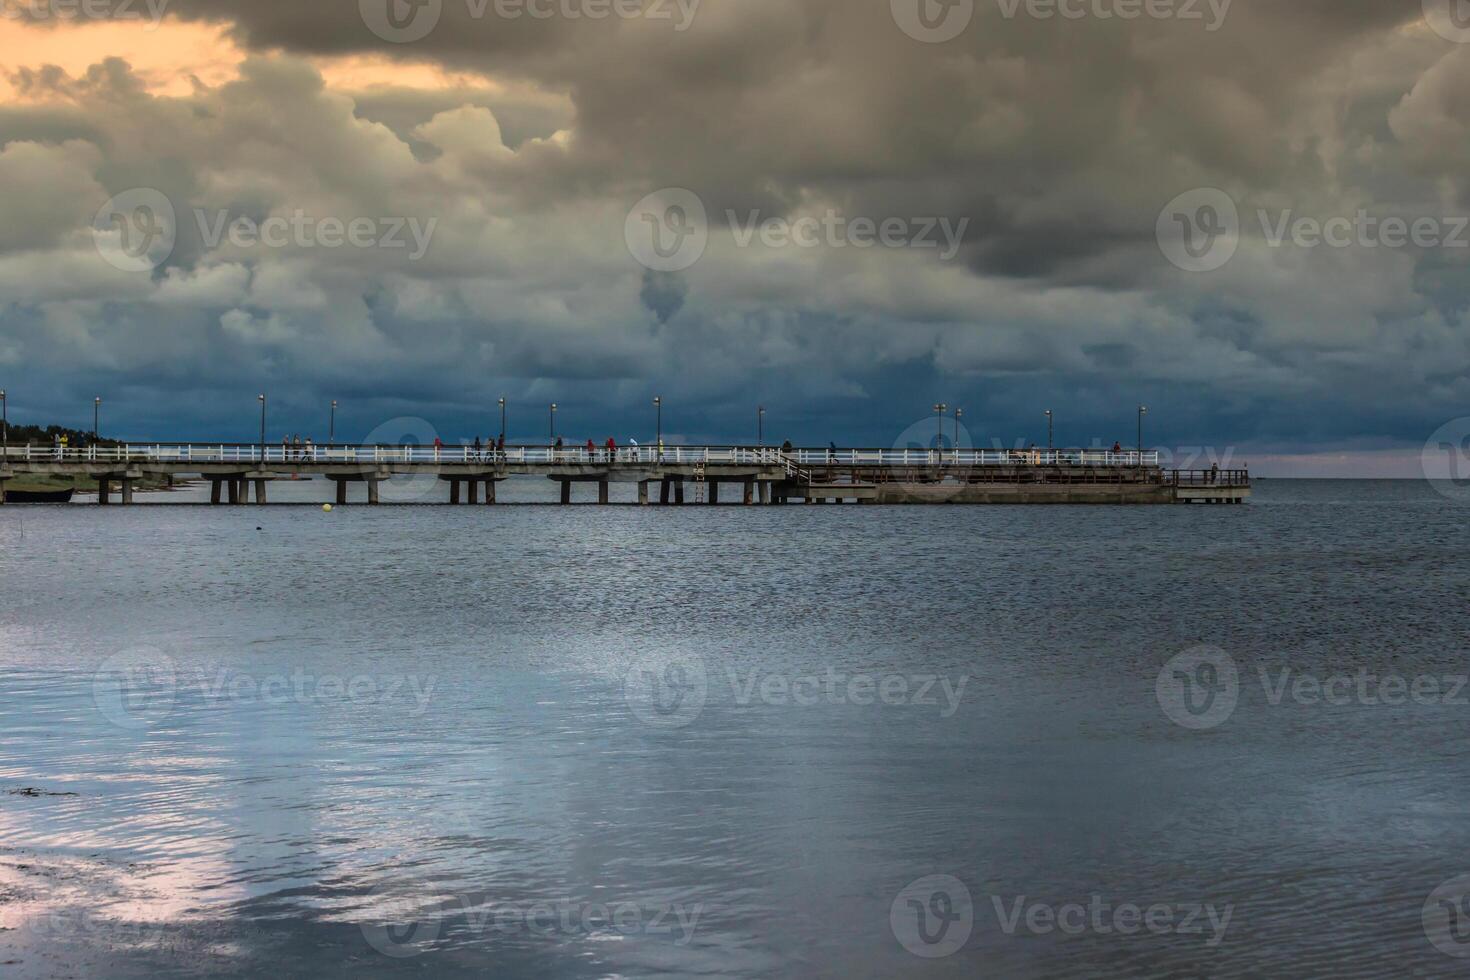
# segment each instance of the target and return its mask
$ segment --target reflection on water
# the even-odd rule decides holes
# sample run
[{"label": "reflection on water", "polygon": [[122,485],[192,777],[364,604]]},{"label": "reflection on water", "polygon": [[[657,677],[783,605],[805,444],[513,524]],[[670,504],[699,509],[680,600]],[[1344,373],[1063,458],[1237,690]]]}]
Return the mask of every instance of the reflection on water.
[{"label": "reflection on water", "polygon": [[[499,975],[935,976],[1445,974],[1461,967],[1451,916],[1462,893],[1429,894],[1467,871],[1466,710],[1448,697],[1422,703],[1313,702],[1277,678],[1396,675],[1450,679],[1467,671],[1462,607],[1469,561],[1463,510],[1419,485],[1268,482],[1250,508],[1168,509],[838,508],[604,509],[0,508],[0,786],[76,796],[0,794],[0,959],[14,975],[196,975],[219,970]],[[1229,711],[1189,728],[1160,703],[1161,667],[1202,645],[1219,649],[1239,671]]]}]

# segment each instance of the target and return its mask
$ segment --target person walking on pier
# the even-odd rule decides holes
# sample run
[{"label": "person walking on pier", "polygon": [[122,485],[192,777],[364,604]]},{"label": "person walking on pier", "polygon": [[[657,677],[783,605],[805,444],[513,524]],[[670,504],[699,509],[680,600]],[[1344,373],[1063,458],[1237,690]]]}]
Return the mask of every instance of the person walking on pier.
[{"label": "person walking on pier", "polygon": [[586,444],[586,451],[588,455],[589,462],[596,462],[597,456],[597,450],[593,439],[589,437]]},{"label": "person walking on pier", "polygon": [[606,447],[608,455],[608,463],[616,462],[617,444],[614,437],[609,436],[606,442]]},{"label": "person walking on pier", "polygon": [[473,444],[473,448],[474,458],[478,461],[482,460],[483,456],[482,451],[482,443],[481,438],[476,434]]}]

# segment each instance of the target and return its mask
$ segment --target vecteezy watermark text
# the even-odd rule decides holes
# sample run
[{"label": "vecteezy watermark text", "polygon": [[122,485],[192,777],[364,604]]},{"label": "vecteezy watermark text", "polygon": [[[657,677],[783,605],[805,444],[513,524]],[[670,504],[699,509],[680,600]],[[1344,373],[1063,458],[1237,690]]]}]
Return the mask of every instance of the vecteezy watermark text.
[{"label": "vecteezy watermark text", "polygon": [[142,729],[157,723],[170,715],[181,694],[207,701],[224,701],[246,704],[319,706],[342,701],[385,705],[403,705],[411,717],[423,715],[437,685],[437,676],[315,673],[298,667],[288,672],[245,672],[222,666],[211,672],[202,668],[182,669],[171,657],[154,647],[141,647],[125,650],[106,659],[93,675],[93,703],[107,719],[123,728]]},{"label": "vecteezy watermark text", "polygon": [[849,218],[829,208],[822,217],[806,216],[797,218],[769,217],[762,220],[760,210],[752,211],[743,216],[732,210],[725,213],[737,247],[748,248],[756,238],[767,248],[796,247],[810,249],[822,247],[837,249],[849,247],[864,249],[876,247],[897,248],[943,249],[939,257],[946,262],[957,255],[971,219],[964,217],[953,223],[948,217],[888,218],[877,220],[865,217]]},{"label": "vecteezy watermark text", "polygon": [[[1234,0],[994,0],[1002,17],[1011,21],[1021,16],[1040,21],[1060,20],[1075,21],[1084,19],[1133,21],[1142,19],[1175,21],[1203,24],[1205,31],[1213,33],[1222,27]],[[896,25],[911,38],[926,43],[943,43],[956,39],[969,28],[977,9],[977,0],[890,0],[891,12]]]},{"label": "vecteezy watermark text", "polygon": [[[1258,667],[1252,676],[1259,682],[1266,704],[1276,708],[1288,703],[1306,707],[1384,707],[1419,706],[1470,707],[1470,674],[1453,673],[1412,675],[1363,667],[1351,672],[1320,673],[1290,667]],[[1175,656],[1161,669],[1156,682],[1156,696],[1163,711],[1176,724],[1196,731],[1220,727],[1234,714],[1241,696],[1241,674],[1232,656],[1215,647],[1197,647]]]},{"label": "vecteezy watermark text", "polygon": [[0,0],[0,18],[41,22],[56,21],[60,22],[86,20],[131,22],[146,21],[149,31],[159,26],[171,0]]},{"label": "vecteezy watermark text", "polygon": [[712,679],[723,679],[728,689],[717,693],[702,660],[677,658],[636,663],[622,674],[623,697],[636,717],[656,727],[679,728],[694,722],[714,694],[724,701],[743,708],[757,704],[776,707],[851,706],[862,708],[907,706],[936,710],[941,718],[950,719],[961,706],[970,676],[951,677],[930,673],[871,673],[842,671],[830,666],[821,672],[794,674],[730,667]]},{"label": "vecteezy watermark text", "polygon": [[[439,219],[407,216],[315,216],[300,208],[262,218],[231,214],[228,209],[207,210],[195,207],[192,212],[202,244],[210,251],[226,242],[238,249],[380,249],[405,252],[409,262],[421,259],[430,247]],[[91,224],[95,248],[106,262],[125,272],[151,272],[169,259],[178,241],[178,215],[170,198],[154,188],[134,188],[112,196],[97,212]]]},{"label": "vecteezy watermark text", "polygon": [[[1351,214],[1331,215],[1302,214],[1292,207],[1274,210],[1259,208],[1254,213],[1260,239],[1268,248],[1392,250],[1405,249],[1470,249],[1470,215],[1380,215],[1360,207]],[[1220,269],[1234,257],[1244,233],[1239,208],[1234,199],[1218,188],[1198,188],[1175,197],[1159,214],[1156,225],[1156,240],[1164,256],[1175,266],[1189,272],[1208,272]]]},{"label": "vecteezy watermark text", "polygon": [[[1199,937],[1206,948],[1217,948],[1224,940],[1234,914],[1233,903],[1220,906],[1207,902],[1150,902],[1116,901],[1098,893],[1084,901],[1052,903],[1021,895],[990,894],[988,903],[1004,936],[1029,935],[1170,936]],[[926,876],[903,887],[890,906],[890,926],[896,939],[908,952],[925,959],[945,958],[963,949],[974,929],[977,911],[969,888],[960,879],[944,874]]]},{"label": "vecteezy watermark text", "polygon": [[1022,14],[1036,20],[1131,20],[1147,19],[1202,23],[1206,32],[1213,33],[1222,27],[1234,0],[995,0],[1004,18],[1011,20]]},{"label": "vecteezy watermark text", "polygon": [[426,253],[438,222],[437,216],[421,221],[418,217],[349,218],[310,216],[302,209],[296,209],[288,216],[273,216],[258,220],[245,216],[230,217],[228,210],[216,210],[212,215],[202,209],[193,209],[203,243],[211,250],[217,248],[224,239],[240,250],[261,247],[274,249],[297,248],[354,248],[411,249],[406,258],[416,262]]},{"label": "vecteezy watermark text", "polygon": [[[695,19],[702,0],[464,0],[465,14],[469,20],[480,21],[492,16],[498,20],[577,21],[635,20],[670,24],[676,33],[687,31]],[[424,39],[436,29],[443,15],[446,0],[359,0],[359,12],[363,22],[374,35],[390,43],[411,43]]]},{"label": "vecteezy watermark text", "polygon": [[392,958],[410,958],[429,951],[447,923],[454,925],[456,932],[482,937],[489,933],[546,937],[590,935],[627,936],[639,935],[666,939],[678,947],[690,944],[704,909],[703,903],[646,903],[627,901],[579,903],[568,899],[522,902],[501,902],[458,895],[428,904],[412,895],[378,896],[360,928],[371,947]]},{"label": "vecteezy watermark text", "polygon": [[[757,244],[767,248],[832,249],[912,248],[937,250],[942,261],[952,260],[959,252],[971,219],[935,216],[878,218],[844,215],[831,208],[819,215],[767,216],[757,209],[741,213],[729,208],[724,215],[735,247],[745,249]],[[624,229],[627,249],[640,264],[656,272],[678,272],[690,268],[704,255],[713,232],[703,200],[695,192],[682,188],[666,188],[645,196],[628,212]]]}]

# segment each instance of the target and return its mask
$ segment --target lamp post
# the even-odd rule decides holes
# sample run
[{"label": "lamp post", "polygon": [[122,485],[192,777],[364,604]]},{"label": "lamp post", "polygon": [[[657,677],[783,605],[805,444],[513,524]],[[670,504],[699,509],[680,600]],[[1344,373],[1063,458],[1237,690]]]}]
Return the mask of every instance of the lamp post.
[{"label": "lamp post", "polygon": [[963,416],[963,409],[957,408],[955,411],[955,425],[954,448],[958,458],[958,454],[960,447],[960,436],[961,420]]},{"label": "lamp post", "polygon": [[551,403],[549,408],[550,426],[550,435],[552,443],[554,444],[556,435],[555,424],[558,407],[557,403]]},{"label": "lamp post", "polygon": [[500,437],[502,444],[506,434],[506,410],[507,402],[505,398],[501,397],[498,401],[501,416]]},{"label": "lamp post", "polygon": [[653,404],[656,409],[656,437],[655,446],[662,446],[662,427],[661,418],[663,401],[661,396],[656,396],[653,400]]},{"label": "lamp post", "polygon": [[331,446],[335,444],[335,412],[338,405],[337,400],[332,400],[330,404],[329,431],[329,440],[328,445]]},{"label": "lamp post", "polygon": [[8,410],[5,391],[0,389],[0,440],[4,440],[0,444],[4,448],[0,451],[4,456],[8,456]]},{"label": "lamp post", "polygon": [[758,448],[764,448],[763,426],[766,409],[762,406],[758,406]]},{"label": "lamp post", "polygon": [[1142,454],[1144,450],[1143,433],[1143,421],[1148,412],[1147,406],[1139,406],[1138,411],[1138,451],[1140,455],[1139,463],[1142,465]]},{"label": "lamp post", "polygon": [[1048,451],[1054,450],[1054,414],[1052,410],[1047,410],[1045,413],[1048,425]]},{"label": "lamp post", "polygon": [[261,416],[260,417],[260,445],[261,461],[264,463],[266,447],[266,405],[267,401],[266,397],[263,393],[258,395],[258,401],[260,405]]},{"label": "lamp post", "polygon": [[94,447],[98,440],[100,405],[102,401],[100,397],[94,397],[94,423],[92,435],[92,440]]},{"label": "lamp post", "polygon": [[938,438],[936,449],[942,452],[943,444],[943,421],[948,408],[947,404],[943,403],[938,403],[934,406],[934,410],[937,416]]}]

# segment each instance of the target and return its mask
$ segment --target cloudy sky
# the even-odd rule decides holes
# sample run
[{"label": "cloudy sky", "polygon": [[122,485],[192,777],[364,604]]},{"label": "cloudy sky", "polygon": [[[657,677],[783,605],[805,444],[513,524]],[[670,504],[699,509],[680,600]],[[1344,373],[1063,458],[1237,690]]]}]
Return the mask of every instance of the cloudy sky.
[{"label": "cloudy sky", "polygon": [[508,398],[512,439],[544,438],[552,400],[565,434],[651,438],[654,394],[664,396],[666,431],[683,440],[753,441],[759,403],[772,439],[884,446],[911,441],[938,401],[962,407],[970,441],[1044,442],[1051,408],[1061,444],[1132,442],[1138,404],[1147,404],[1149,444],[1230,449],[1264,473],[1417,473],[1421,448],[1443,424],[1469,414],[1470,4],[1457,0],[55,0],[0,0],[0,378],[14,420],[90,425],[92,397],[102,395],[108,435],[253,440],[258,391],[270,394],[272,439],[289,430],[324,439],[328,401],[339,399],[339,436],[362,438],[422,416],[449,442],[499,430],[497,397]]}]

